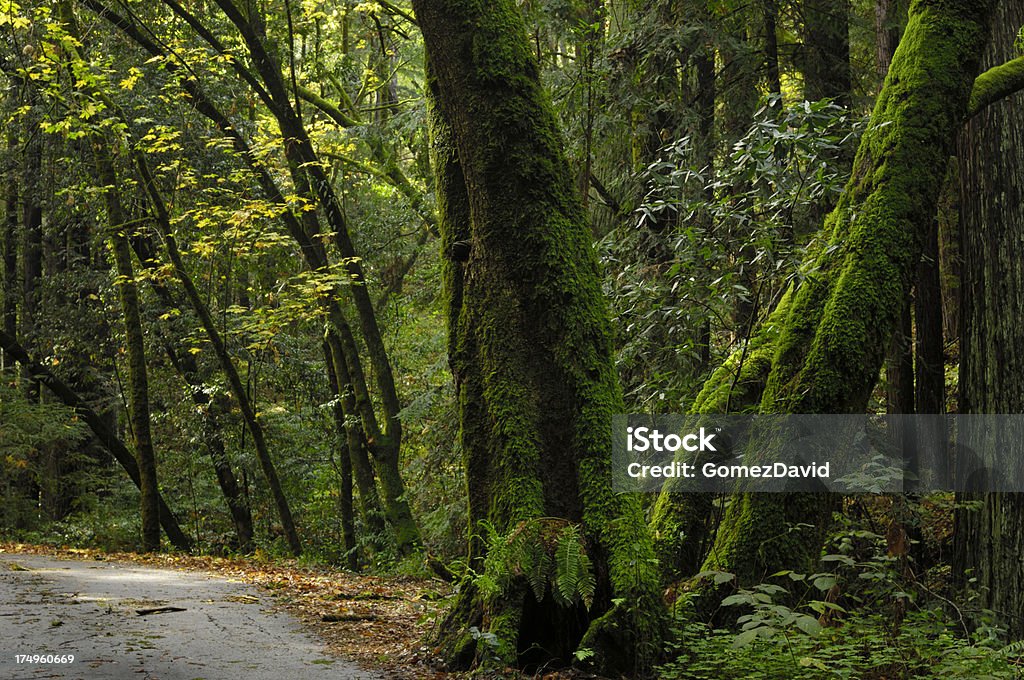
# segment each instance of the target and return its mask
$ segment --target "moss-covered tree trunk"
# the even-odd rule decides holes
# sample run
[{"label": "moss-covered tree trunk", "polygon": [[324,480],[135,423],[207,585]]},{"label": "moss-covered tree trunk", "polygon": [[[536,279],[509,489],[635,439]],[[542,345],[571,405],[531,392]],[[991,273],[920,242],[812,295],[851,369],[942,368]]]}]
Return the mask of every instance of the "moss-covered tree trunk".
[{"label": "moss-covered tree trunk", "polygon": [[[786,301],[783,315],[773,314],[768,332],[755,335],[758,345],[749,349],[744,362],[733,356],[706,384],[696,408],[716,410],[760,394],[760,413],[860,413],[865,409],[893,333],[911,291],[926,234],[933,228],[936,206],[953,140],[964,116],[985,38],[990,1],[917,0],[911,7],[909,21],[854,162],[853,175],[805,267],[806,277]],[[832,505],[813,495],[742,495],[732,500],[705,566],[735,573],[743,583],[756,582],[784,567],[812,568],[831,517]]]},{"label": "moss-covered tree trunk", "polygon": [[116,285],[125,328],[128,368],[128,400],[129,422],[140,479],[142,549],[146,552],[160,550],[160,536],[159,498],[156,461],[151,436],[147,368],[144,337],[130,245],[126,231],[128,222],[121,203],[113,161],[101,138],[96,135],[96,153],[97,177],[103,189],[108,223],[108,236],[117,274]]},{"label": "moss-covered tree trunk", "polygon": [[[969,121],[960,138],[959,155],[961,203],[960,222],[963,250],[962,281],[960,407],[965,413],[1024,413],[1024,293],[1024,190],[1024,94],[1019,93],[985,109]],[[964,511],[957,516],[957,568],[960,573],[970,567],[984,607],[995,610],[1013,638],[1024,638],[1024,494],[989,494],[979,511]],[[984,59],[986,66],[993,67],[1015,56],[1014,42],[1018,28],[1024,23],[1024,5],[1015,0],[999,0],[993,22],[993,37]]]},{"label": "moss-covered tree trunk", "polygon": [[[458,628],[446,642],[452,661],[470,662],[476,641],[465,629],[472,625],[496,636],[475,649],[477,658],[524,664],[570,660],[578,644],[594,651],[597,665],[635,671],[657,636],[661,608],[651,561],[652,551],[636,497],[611,493],[611,416],[624,408],[611,356],[610,326],[588,229],[551,108],[542,89],[522,18],[513,1],[423,0],[414,3],[431,69],[432,139],[441,210],[449,314],[450,360],[456,382],[473,534],[486,519],[498,536],[551,524],[549,517],[581,526],[597,582],[593,606],[558,607],[549,590],[539,603],[522,580],[513,578],[499,595],[484,599],[476,588],[467,587],[448,624]],[[488,578],[501,581],[503,576],[481,561],[483,545],[475,543],[473,558]]]}]

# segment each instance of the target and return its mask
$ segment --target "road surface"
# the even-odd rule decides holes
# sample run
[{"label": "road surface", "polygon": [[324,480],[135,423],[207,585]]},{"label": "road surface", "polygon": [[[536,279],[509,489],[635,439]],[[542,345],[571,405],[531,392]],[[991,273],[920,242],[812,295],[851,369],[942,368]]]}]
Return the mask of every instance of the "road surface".
[{"label": "road surface", "polygon": [[[251,586],[208,575],[101,561],[60,560],[34,555],[0,554],[0,679],[137,680],[301,680],[320,678],[366,680],[377,677],[352,663],[328,655],[322,644],[302,630],[298,622],[285,614],[269,610],[269,601]],[[184,609],[140,616],[137,611],[162,607]]]}]

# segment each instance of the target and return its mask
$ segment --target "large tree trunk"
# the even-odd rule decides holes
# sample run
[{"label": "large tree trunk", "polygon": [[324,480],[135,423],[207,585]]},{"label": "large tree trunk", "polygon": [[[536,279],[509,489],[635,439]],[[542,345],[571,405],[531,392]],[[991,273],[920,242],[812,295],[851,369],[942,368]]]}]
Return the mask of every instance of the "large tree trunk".
[{"label": "large tree trunk", "polygon": [[[934,227],[934,214],[953,138],[964,115],[985,38],[990,3],[934,0],[915,2],[908,25],[855,160],[853,175],[840,201],[827,220],[822,244],[808,259],[812,274],[793,292],[776,338],[757,336],[763,343],[757,349],[758,364],[748,369],[732,357],[705,387],[697,409],[720,405],[735,383],[764,374],[766,360],[770,366],[759,407],[764,413],[863,413],[901,312],[909,298],[927,232]],[[732,502],[705,567],[736,573],[741,583],[755,583],[781,568],[813,569],[833,507],[815,495],[743,495]],[[745,393],[761,391],[757,384],[745,387]]]},{"label": "large tree trunk", "polygon": [[[567,663],[578,644],[596,651],[596,665],[634,672],[652,653],[643,643],[657,638],[661,610],[651,546],[636,497],[611,493],[611,416],[623,408],[611,355],[610,329],[589,232],[559,138],[556,122],[538,79],[536,57],[531,52],[522,18],[513,1],[418,0],[414,5],[424,38],[430,70],[432,139],[441,210],[449,316],[449,354],[457,389],[473,534],[486,519],[499,537],[518,531],[543,531],[568,523],[581,525],[597,582],[593,606],[559,607],[549,591],[539,603],[523,579],[513,579],[495,596],[484,598],[473,588],[466,588],[449,622],[457,642],[448,648],[455,661],[467,661],[476,642],[465,628],[472,624],[496,636],[499,663],[541,664],[556,658]],[[501,584],[503,575],[483,562],[485,574]],[[477,541],[472,558],[479,567],[482,547]]]},{"label": "large tree trunk", "polygon": [[[960,408],[965,413],[1024,413],[1024,327],[1020,324],[1024,313],[1024,197],[1021,187],[1024,174],[1024,94],[1018,93],[1005,101],[989,106],[969,121],[960,138],[959,155],[961,201],[960,226],[963,247],[961,333]],[[957,516],[958,570],[972,568],[982,606],[995,610],[1013,638],[1024,637],[1024,494],[1001,493],[988,495],[980,512],[963,511]],[[1018,0],[999,0],[993,22],[993,38],[983,60],[989,68],[1017,56],[1014,44],[1017,29],[1024,21],[1024,6]]]}]

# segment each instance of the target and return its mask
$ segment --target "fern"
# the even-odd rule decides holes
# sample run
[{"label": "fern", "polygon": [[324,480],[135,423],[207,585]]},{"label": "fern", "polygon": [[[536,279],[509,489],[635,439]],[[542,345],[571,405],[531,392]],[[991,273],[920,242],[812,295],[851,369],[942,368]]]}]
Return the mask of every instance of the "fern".
[{"label": "fern", "polygon": [[522,565],[524,574],[537,601],[543,600],[554,565],[550,556],[542,543],[538,541],[532,543],[529,555],[529,563]]},{"label": "fern", "polygon": [[556,560],[557,566],[553,594],[560,605],[568,607],[580,599],[588,609],[592,603],[595,585],[589,558],[584,549],[581,537],[576,526],[570,525],[565,527],[559,535],[556,550]]},{"label": "fern", "polygon": [[561,607],[570,607],[580,603],[589,609],[593,602],[596,586],[591,562],[586,552],[584,539],[579,527],[559,518],[540,518],[522,522],[506,535],[499,534],[490,523],[480,523],[488,547],[483,574],[477,575],[475,581],[485,599],[492,602],[510,588],[517,578],[529,588],[538,602],[543,600],[549,588],[554,601]]}]

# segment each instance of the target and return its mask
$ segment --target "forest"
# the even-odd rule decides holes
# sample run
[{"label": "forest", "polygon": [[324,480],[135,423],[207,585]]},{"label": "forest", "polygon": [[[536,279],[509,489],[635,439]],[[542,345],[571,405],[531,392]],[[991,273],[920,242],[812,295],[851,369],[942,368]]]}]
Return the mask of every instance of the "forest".
[{"label": "forest", "polygon": [[373,600],[400,599],[400,583],[421,583],[433,602],[415,624],[416,669],[379,654],[367,666],[403,677],[856,678],[1024,678],[1024,479],[952,483],[896,493],[791,492],[695,491],[673,478],[649,492],[621,492],[612,481],[616,416],[917,415],[885,430],[891,446],[951,447],[948,432],[915,433],[913,424],[1024,411],[1024,0],[0,0],[0,109],[6,137],[0,148],[0,552],[162,555],[397,584]]}]

